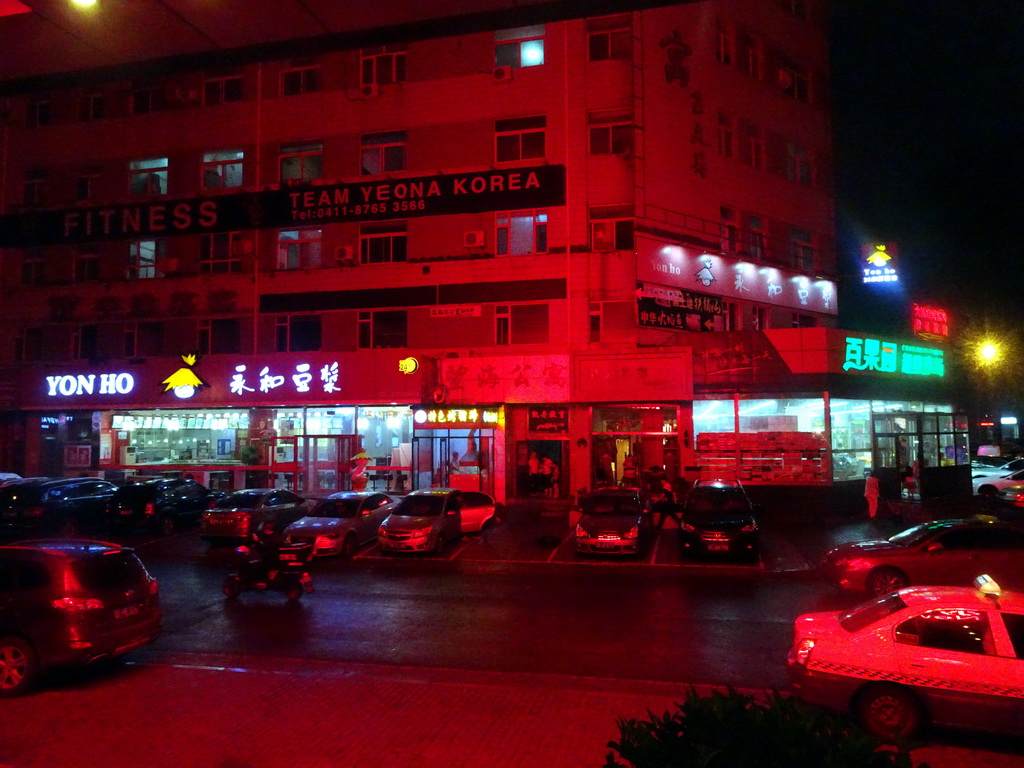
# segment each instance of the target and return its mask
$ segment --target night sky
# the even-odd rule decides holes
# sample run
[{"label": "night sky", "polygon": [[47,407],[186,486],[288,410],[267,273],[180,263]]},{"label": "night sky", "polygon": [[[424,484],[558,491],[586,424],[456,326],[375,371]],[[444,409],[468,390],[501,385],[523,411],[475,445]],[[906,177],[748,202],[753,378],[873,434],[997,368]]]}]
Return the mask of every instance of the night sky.
[{"label": "night sky", "polygon": [[[832,102],[841,272],[848,277],[839,296],[843,327],[866,328],[891,323],[909,301],[949,306],[953,311],[1018,316],[1024,309],[1021,286],[1024,269],[1024,1],[1018,0],[832,0]],[[895,242],[899,247],[903,286],[887,293],[890,302],[877,302],[879,292],[857,285],[859,243],[873,240]]]}]

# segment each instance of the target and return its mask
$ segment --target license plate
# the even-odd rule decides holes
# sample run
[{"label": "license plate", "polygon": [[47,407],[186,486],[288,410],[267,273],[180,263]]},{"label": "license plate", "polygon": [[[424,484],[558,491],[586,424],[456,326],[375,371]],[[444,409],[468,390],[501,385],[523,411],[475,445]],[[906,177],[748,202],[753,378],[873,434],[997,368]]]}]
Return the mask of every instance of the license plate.
[{"label": "license plate", "polygon": [[614,543],[606,542],[597,542],[592,544],[593,548],[603,550],[609,550],[614,549],[616,545]]},{"label": "license plate", "polygon": [[279,557],[283,561],[297,561],[297,556],[289,554],[284,554]]},{"label": "license plate", "polygon": [[709,551],[726,551],[730,548],[728,543],[708,543],[707,547]]},{"label": "license plate", "polygon": [[114,619],[121,619],[139,615],[139,607],[134,605],[114,610]]},{"label": "license plate", "polygon": [[132,514],[132,510],[130,509],[121,509],[120,511],[120,515],[124,516],[128,516]]}]

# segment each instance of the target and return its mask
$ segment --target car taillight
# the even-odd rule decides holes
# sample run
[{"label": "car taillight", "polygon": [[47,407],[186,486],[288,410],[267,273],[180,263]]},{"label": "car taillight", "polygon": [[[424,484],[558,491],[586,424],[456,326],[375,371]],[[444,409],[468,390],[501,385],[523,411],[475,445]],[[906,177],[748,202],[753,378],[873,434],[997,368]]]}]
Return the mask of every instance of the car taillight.
[{"label": "car taillight", "polygon": [[693,525],[688,523],[684,520],[680,523],[680,527],[685,531],[689,532],[693,532],[697,529]]},{"label": "car taillight", "polygon": [[741,529],[742,532],[752,532],[758,529],[757,523],[753,522],[746,525],[744,525]]},{"label": "car taillight", "polygon": [[150,502],[145,505],[144,510],[144,515],[154,515],[156,511],[155,504]]},{"label": "car taillight", "polygon": [[808,638],[802,638],[797,644],[794,650],[794,659],[796,663],[806,666],[810,658],[813,649],[815,645],[815,640]]},{"label": "car taillight", "polygon": [[42,506],[30,506],[25,509],[26,516],[33,517],[37,517],[42,515],[44,510]]},{"label": "car taillight", "polygon": [[149,586],[149,594],[152,596],[158,594],[159,590],[158,581],[155,579],[151,579]]},{"label": "car taillight", "polygon": [[635,526],[629,530],[624,536],[624,538],[631,539],[638,538],[639,534],[639,526]]},{"label": "car taillight", "polygon": [[100,609],[104,607],[102,599],[92,598],[65,596],[65,597],[54,599],[51,604],[56,608],[73,612],[79,612]]}]

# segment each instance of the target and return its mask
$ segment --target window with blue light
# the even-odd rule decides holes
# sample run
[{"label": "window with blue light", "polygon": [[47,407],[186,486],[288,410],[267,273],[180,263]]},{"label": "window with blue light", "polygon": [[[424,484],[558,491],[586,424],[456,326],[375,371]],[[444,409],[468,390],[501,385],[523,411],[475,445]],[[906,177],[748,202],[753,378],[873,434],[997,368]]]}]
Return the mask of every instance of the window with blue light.
[{"label": "window with blue light", "polygon": [[495,66],[499,67],[504,66],[515,68],[538,66],[544,64],[544,35],[545,29],[543,25],[538,25],[499,31],[495,33],[496,46],[495,51]]}]

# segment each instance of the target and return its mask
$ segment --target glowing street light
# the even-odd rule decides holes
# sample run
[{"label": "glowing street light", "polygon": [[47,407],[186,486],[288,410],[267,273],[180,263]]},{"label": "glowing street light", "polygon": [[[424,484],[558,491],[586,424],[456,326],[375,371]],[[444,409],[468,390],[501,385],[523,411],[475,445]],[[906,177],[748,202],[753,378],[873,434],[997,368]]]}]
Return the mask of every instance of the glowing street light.
[{"label": "glowing street light", "polygon": [[992,341],[984,341],[978,345],[976,352],[976,356],[979,363],[983,366],[990,366],[998,362],[1003,356],[1002,346]]}]

